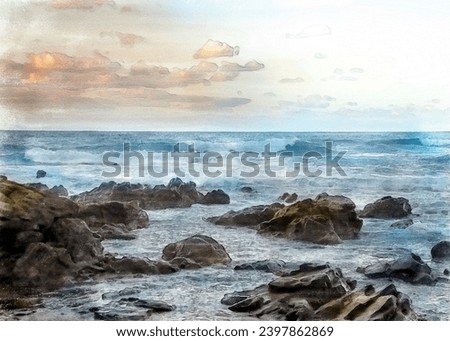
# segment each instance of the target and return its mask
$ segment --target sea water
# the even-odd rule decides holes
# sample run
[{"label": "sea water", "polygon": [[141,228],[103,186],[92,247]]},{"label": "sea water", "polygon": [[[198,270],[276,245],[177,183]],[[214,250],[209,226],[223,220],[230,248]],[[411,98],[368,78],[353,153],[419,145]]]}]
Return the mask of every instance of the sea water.
[{"label": "sea water", "polygon": [[[184,172],[183,181],[194,181],[202,192],[219,188],[230,194],[231,204],[148,211],[151,223],[147,229],[135,231],[137,239],[129,241],[115,240],[103,241],[104,251],[120,256],[159,258],[165,245],[198,233],[213,237],[225,247],[233,261],[230,266],[214,266],[197,270],[185,270],[169,275],[112,278],[99,282],[91,281],[66,287],[42,297],[42,305],[19,319],[81,320],[94,319],[93,308],[106,307],[113,297],[133,293],[133,297],[164,301],[177,307],[173,312],[152,315],[150,319],[173,320],[247,319],[246,315],[230,312],[220,301],[225,293],[252,288],[270,281],[274,275],[257,271],[234,271],[233,267],[240,263],[268,259],[296,262],[329,263],[342,269],[344,275],[357,280],[359,288],[370,283],[381,289],[392,282],[386,279],[368,279],[356,272],[356,268],[377,262],[394,260],[401,255],[413,252],[418,255],[432,268],[435,275],[444,277],[443,270],[450,267],[450,262],[431,261],[430,248],[441,240],[450,240],[449,207],[450,133],[333,133],[257,132],[253,133],[213,132],[100,132],[4,131],[0,134],[0,173],[20,183],[41,182],[49,186],[64,185],[73,194],[92,189],[105,181],[140,183],[153,185],[164,184]],[[260,236],[252,229],[215,226],[204,219],[253,205],[274,203],[283,192],[297,193],[300,199],[312,198],[323,192],[333,195],[345,195],[354,201],[358,209],[386,195],[406,197],[414,209],[413,225],[402,230],[390,226],[395,220],[365,219],[359,238],[332,247]],[[434,286],[413,285],[397,280],[393,280],[398,289],[411,297],[414,309],[428,320],[450,320],[450,283],[442,280]],[[222,155],[224,165],[210,170],[222,173],[215,177],[207,176],[203,170],[204,155]],[[154,169],[163,170],[163,154],[168,154],[167,173],[159,177],[151,176],[148,171],[150,151]],[[171,156],[174,151],[197,153],[192,159],[182,157],[178,170]],[[255,174],[246,176],[255,169],[242,163],[243,154],[258,156],[248,158],[259,168]],[[263,153],[268,149],[275,154],[268,167]],[[130,152],[129,177],[125,170],[126,147]],[[294,163],[300,164],[300,170],[296,176],[286,175],[295,169]],[[113,152],[112,164],[105,164],[105,154]],[[37,170],[46,170],[47,176],[36,180]],[[309,173],[304,170],[304,155],[313,156],[308,159]],[[327,159],[337,161],[338,167],[327,167]],[[254,191],[246,194],[240,190],[244,186],[250,186]],[[113,177],[108,176],[119,166],[121,171]],[[288,156],[281,162],[279,156],[286,151]],[[142,155],[143,163],[135,156]],[[5,315],[1,318],[19,318]]]}]

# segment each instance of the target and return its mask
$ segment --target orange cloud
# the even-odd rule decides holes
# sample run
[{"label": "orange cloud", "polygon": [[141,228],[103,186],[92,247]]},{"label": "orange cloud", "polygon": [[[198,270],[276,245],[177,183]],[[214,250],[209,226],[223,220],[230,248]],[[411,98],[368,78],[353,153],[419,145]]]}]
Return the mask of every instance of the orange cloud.
[{"label": "orange cloud", "polygon": [[144,42],[145,38],[141,36],[129,33],[115,32],[101,32],[100,35],[102,37],[108,37],[112,38],[117,37],[122,45],[131,47],[138,43]]},{"label": "orange cloud", "polygon": [[253,60],[253,61],[248,62],[244,65],[243,66],[238,64],[239,63],[234,63],[223,61],[220,68],[220,71],[227,72],[231,72],[252,71],[256,71],[261,69],[264,68],[264,64],[258,62]]},{"label": "orange cloud", "polygon": [[202,59],[220,57],[231,57],[239,54],[239,46],[234,47],[234,48],[227,44],[219,41],[212,40],[210,39],[194,54],[193,58],[198,59]]}]

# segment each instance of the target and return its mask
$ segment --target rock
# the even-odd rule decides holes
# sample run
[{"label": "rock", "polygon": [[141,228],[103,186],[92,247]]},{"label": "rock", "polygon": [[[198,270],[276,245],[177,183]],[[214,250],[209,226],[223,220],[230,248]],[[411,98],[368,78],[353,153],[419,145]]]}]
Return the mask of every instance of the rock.
[{"label": "rock", "polygon": [[439,259],[450,258],[450,242],[448,241],[440,241],[440,242],[433,246],[431,250],[431,254],[433,259]]},{"label": "rock", "polygon": [[50,228],[48,232],[50,236],[49,241],[54,247],[66,249],[74,263],[80,263],[91,264],[97,262],[100,256],[102,258],[103,250],[100,241],[94,238],[92,232],[82,219],[66,218],[57,220]]},{"label": "rock", "polygon": [[415,321],[419,318],[411,308],[411,301],[409,297],[397,291],[394,285],[390,285],[377,293],[372,286],[368,286],[360,290],[351,293],[341,298],[332,301],[322,306],[316,310],[315,315],[320,316],[321,320],[339,320],[344,321],[348,320],[357,321]]},{"label": "rock", "polygon": [[138,201],[140,207],[146,210],[172,208],[189,207],[195,204],[229,204],[229,198],[227,194],[220,190],[210,192],[205,195],[198,191],[194,182],[184,183],[180,178],[175,178],[170,181],[168,186],[160,185],[152,187],[148,185],[132,184],[128,182],[118,183],[111,181],[107,183],[103,183],[99,186],[88,192],[84,192],[70,197],[75,201],[79,203],[90,204],[99,204],[113,201],[120,202]]},{"label": "rock", "polygon": [[255,317],[266,320],[319,320],[323,321],[338,320],[417,320],[417,316],[411,308],[409,298],[396,290],[395,286],[392,285],[378,292],[371,286],[358,291],[353,291],[356,286],[355,282],[344,277],[340,269],[331,267],[327,265],[320,265],[302,264],[298,270],[282,275],[266,285],[260,286],[254,289],[227,294],[222,298],[221,303],[227,305],[231,311],[243,312]]},{"label": "rock", "polygon": [[443,274],[447,276],[450,275],[450,271],[448,269],[444,269]]},{"label": "rock", "polygon": [[78,217],[86,222],[90,228],[96,231],[106,224],[121,224],[125,225],[128,231],[145,228],[149,226],[149,218],[147,212],[139,207],[139,202],[135,201],[129,202],[109,202],[101,204],[97,204],[81,205]]},{"label": "rock", "polygon": [[173,266],[167,262],[163,261],[156,261],[145,259],[124,257],[120,259],[108,256],[104,260],[105,264],[104,267],[106,271],[110,273],[123,274],[143,274],[147,275],[156,274],[169,274],[177,271],[177,268]]},{"label": "rock", "polygon": [[269,234],[273,236],[306,241],[321,244],[336,244],[341,243],[343,239],[352,239],[356,238],[362,226],[362,220],[358,219],[355,210],[355,205],[349,198],[342,196],[331,196],[324,193],[317,196],[314,200],[310,199],[303,200],[285,207],[277,211],[271,220],[260,224],[259,231],[262,234]]},{"label": "rock", "polygon": [[31,243],[25,252],[16,262],[12,272],[12,284],[16,287],[36,287],[41,289],[52,290],[68,282],[73,278],[77,268],[67,250],[62,248],[55,248],[43,243]]},{"label": "rock", "polygon": [[94,320],[114,321],[147,320],[149,316],[155,313],[161,313],[173,311],[176,307],[165,302],[152,300],[145,300],[135,297],[125,297],[116,301],[112,301],[101,307],[94,307],[89,310],[94,314]]},{"label": "rock", "polygon": [[38,170],[36,174],[36,178],[41,178],[46,176],[48,174],[43,170]]},{"label": "rock", "polygon": [[279,203],[275,203],[270,205],[261,205],[249,207],[239,211],[230,211],[220,216],[210,217],[206,220],[217,225],[244,226],[256,226],[265,221],[268,221],[273,218],[274,214],[280,209],[284,207],[284,205]]},{"label": "rock", "polygon": [[253,188],[248,186],[245,186],[241,187],[240,191],[244,193],[250,193],[255,192]]},{"label": "rock", "polygon": [[199,203],[207,205],[218,204],[229,204],[230,202],[230,198],[223,190],[219,189],[220,190],[214,190],[210,192],[208,192],[205,196],[200,199]]},{"label": "rock", "polygon": [[[17,236],[22,232],[29,231],[38,232],[43,234],[57,219],[69,217],[76,217],[79,209],[77,204],[66,198],[61,198],[47,192],[43,192],[29,186],[22,185],[8,180],[0,180],[0,252],[3,250],[11,254],[24,252],[24,244],[25,238],[23,233],[19,237],[20,241],[16,242]],[[27,238],[35,233],[28,233]],[[36,239],[32,239],[31,242],[36,242]]]},{"label": "rock", "polygon": [[25,185],[31,187],[32,187],[48,195],[63,196],[68,196],[68,192],[66,188],[65,187],[61,185],[50,188],[46,185],[41,183],[29,183]]},{"label": "rock", "polygon": [[410,215],[412,211],[411,207],[407,199],[402,197],[394,198],[390,196],[387,196],[365,206],[363,210],[359,216],[362,218],[392,219],[397,219],[406,217]]},{"label": "rock", "polygon": [[357,271],[362,273],[369,278],[393,278],[402,280],[414,284],[432,285],[436,284],[436,280],[431,273],[432,272],[430,267],[422,261],[420,257],[412,253],[411,254],[401,257],[393,262],[385,263],[380,262],[363,268],[358,268]]},{"label": "rock", "polygon": [[53,186],[49,191],[54,193],[59,196],[62,196],[67,197],[69,195],[68,191],[64,186],[60,185],[58,186]]},{"label": "rock", "polygon": [[106,224],[101,227],[97,229],[96,229],[95,233],[99,235],[101,240],[117,239],[120,240],[132,240],[136,238],[136,236],[130,233],[129,234],[129,229],[123,224]]},{"label": "rock", "polygon": [[390,226],[394,228],[403,229],[405,229],[410,226],[414,224],[413,220],[411,219],[405,219],[391,224]]},{"label": "rock", "polygon": [[298,199],[298,195],[295,193],[290,194],[286,192],[278,198],[278,199],[283,201],[287,203],[292,203],[296,201]]},{"label": "rock", "polygon": [[283,270],[296,268],[295,264],[289,264],[281,260],[264,260],[262,261],[258,261],[250,263],[245,263],[235,266],[233,270],[253,270],[262,271],[270,273],[277,273]]},{"label": "rock", "polygon": [[203,267],[215,264],[227,264],[232,261],[224,247],[212,238],[204,235],[195,235],[175,243],[171,243],[164,248],[162,259],[167,261],[171,261],[178,258],[185,258],[194,262]]}]

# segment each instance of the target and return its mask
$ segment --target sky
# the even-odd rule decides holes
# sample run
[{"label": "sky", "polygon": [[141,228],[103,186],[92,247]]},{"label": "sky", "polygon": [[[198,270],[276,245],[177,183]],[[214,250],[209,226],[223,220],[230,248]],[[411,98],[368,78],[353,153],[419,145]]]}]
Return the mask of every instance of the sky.
[{"label": "sky", "polygon": [[450,131],[450,126],[450,20],[450,6],[446,0],[309,0],[285,1],[187,0],[141,1],[103,0],[51,0],[47,1],[0,1],[0,129],[109,130],[288,131]]}]

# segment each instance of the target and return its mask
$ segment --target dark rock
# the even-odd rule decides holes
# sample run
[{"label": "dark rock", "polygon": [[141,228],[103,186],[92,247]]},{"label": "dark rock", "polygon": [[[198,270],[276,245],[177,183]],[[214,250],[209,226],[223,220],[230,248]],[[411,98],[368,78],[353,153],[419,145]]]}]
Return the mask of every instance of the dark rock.
[{"label": "dark rock", "polygon": [[128,231],[145,228],[149,226],[149,218],[147,212],[140,208],[137,201],[125,202],[127,203],[119,202],[109,202],[102,204],[97,204],[81,205],[78,217],[84,220],[93,231],[96,231],[106,224],[121,224],[125,225]]},{"label": "dark rock", "polygon": [[207,221],[211,222],[217,225],[244,226],[256,226],[261,223],[269,220],[273,218],[274,214],[280,209],[284,207],[284,205],[279,203],[275,203],[270,205],[261,205],[249,207],[239,211],[230,211],[226,213],[221,216],[211,217],[207,218]]},{"label": "dark rock", "polygon": [[412,253],[410,255],[404,256],[392,262],[386,263],[381,263],[381,262],[362,268],[358,268],[357,271],[362,273],[369,278],[393,278],[402,280],[413,284],[434,285],[437,281],[431,273],[431,268],[422,261],[420,257]]},{"label": "dark rock", "polygon": [[46,176],[47,175],[46,171],[42,170],[38,170],[36,174],[36,178],[41,178]]},{"label": "dark rock", "polygon": [[109,272],[120,274],[143,274],[147,275],[154,274],[168,274],[173,273],[177,271],[177,269],[167,262],[159,260],[155,261],[146,259],[124,257],[119,259],[112,257],[105,257],[105,264],[104,268]]},{"label": "dark rock", "polygon": [[413,220],[411,219],[405,219],[391,224],[390,226],[394,228],[403,229],[405,229],[410,226],[414,224]]},{"label": "dark rock", "polygon": [[437,259],[450,258],[450,242],[448,241],[440,241],[440,242],[433,246],[431,250],[431,254],[433,259]]},{"label": "dark rock", "polygon": [[212,238],[204,235],[195,235],[175,243],[171,243],[164,248],[162,259],[167,261],[171,261],[178,258],[186,258],[202,266],[207,266],[215,264],[226,264],[232,261],[231,259],[223,246]]},{"label": "dark rock", "polygon": [[444,269],[443,274],[447,276],[450,275],[450,271],[448,269]]},{"label": "dark rock", "polygon": [[146,210],[172,208],[189,207],[195,204],[229,204],[229,198],[227,194],[220,190],[210,192],[205,195],[198,191],[194,182],[184,183],[180,178],[175,178],[170,181],[168,186],[160,185],[152,187],[148,185],[134,184],[128,182],[116,184],[113,180],[107,183],[103,183],[99,186],[88,192],[84,192],[70,197],[75,201],[79,203],[90,204],[99,204],[113,201],[120,202],[138,201],[140,207]]},{"label": "dark rock", "polygon": [[91,264],[97,262],[99,257],[101,257],[103,253],[103,248],[98,240],[94,238],[92,232],[82,219],[66,218],[57,220],[50,228],[48,232],[50,236],[49,241],[54,247],[63,248],[67,250],[73,262],[76,263],[82,262],[87,264]]},{"label": "dark rock", "polygon": [[208,193],[200,199],[199,203],[207,205],[218,204],[229,204],[230,202],[230,198],[223,190],[219,189],[220,190],[214,190]]},{"label": "dark rock", "polygon": [[365,206],[363,210],[359,216],[362,218],[394,219],[404,218],[410,215],[412,211],[411,207],[407,199],[402,197],[394,198],[390,196],[387,196]]},{"label": "dark rock", "polygon": [[68,191],[64,186],[60,185],[59,186],[55,186],[50,189],[49,191],[54,193],[59,196],[62,196],[67,197],[69,195]]},{"label": "dark rock", "polygon": [[271,220],[260,224],[259,233],[296,240],[301,240],[321,244],[336,244],[341,243],[343,239],[352,239],[356,238],[362,226],[362,221],[356,216],[355,205],[349,198],[342,196],[332,196],[325,193],[318,195],[314,200],[310,199],[303,200],[285,207],[277,211]]},{"label": "dark rock", "polygon": [[[370,286],[358,291],[353,291],[355,286],[354,282],[344,277],[339,268],[333,268],[328,265],[319,265],[303,264],[299,270],[284,274],[266,285],[260,286],[255,289],[226,294],[221,301],[222,304],[228,305],[230,310],[249,313],[247,314],[266,320],[320,320],[324,321],[337,320],[417,320],[417,316],[410,306],[410,299],[401,293],[392,285],[378,292]],[[353,283],[350,287],[348,283]]]},{"label": "dark rock", "polygon": [[50,188],[46,185],[41,183],[29,183],[25,185],[36,189],[40,191],[45,193],[46,195],[63,196],[68,196],[68,192],[66,188],[65,187],[61,185]]},{"label": "dark rock", "polygon": [[287,203],[292,203],[296,201],[298,199],[298,195],[295,193],[290,194],[286,192],[278,198],[278,199],[283,201]]},{"label": "dark rock", "polygon": [[233,270],[251,270],[262,271],[270,273],[276,273],[288,269],[294,269],[295,265],[287,263],[281,260],[264,260],[262,261],[258,261],[250,263],[245,263],[235,266]]},{"label": "dark rock", "polygon": [[250,193],[254,192],[254,189],[251,187],[247,186],[243,186],[240,190],[242,191],[240,192],[246,193]]},{"label": "dark rock", "polygon": [[16,262],[12,274],[12,282],[15,287],[36,287],[48,290],[54,289],[68,282],[72,279],[77,268],[67,250],[62,248],[55,248],[43,243],[33,243],[28,246],[26,251]]},{"label": "dark rock", "polygon": [[132,240],[136,238],[136,236],[130,233],[129,234],[129,230],[126,225],[122,224],[106,224],[101,227],[95,230],[95,233],[99,235],[101,240],[117,239],[120,240]]}]

